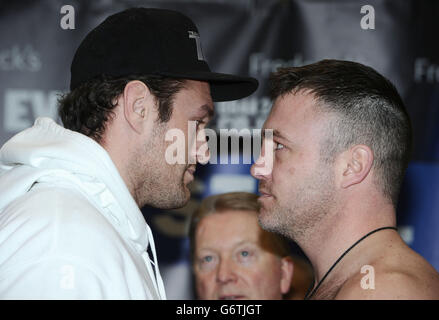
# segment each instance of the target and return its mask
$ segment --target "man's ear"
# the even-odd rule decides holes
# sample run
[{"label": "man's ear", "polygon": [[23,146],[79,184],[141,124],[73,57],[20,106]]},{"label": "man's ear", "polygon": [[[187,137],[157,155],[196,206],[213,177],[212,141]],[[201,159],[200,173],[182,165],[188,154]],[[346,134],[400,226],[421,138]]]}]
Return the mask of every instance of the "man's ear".
[{"label": "man's ear", "polygon": [[281,294],[283,295],[289,292],[292,280],[294,267],[293,259],[289,256],[288,256],[281,258],[281,283],[280,281]]},{"label": "man's ear", "polygon": [[368,146],[364,145],[355,145],[348,150],[343,153],[340,158],[341,164],[341,188],[347,188],[351,186],[362,182],[366,178],[370,171],[373,163],[374,157],[373,152]]},{"label": "man's ear", "polygon": [[144,130],[144,126],[148,117],[152,117],[151,113],[154,103],[154,98],[149,89],[144,83],[138,80],[134,80],[127,83],[124,89],[122,97],[123,103],[123,110],[125,118],[135,132],[140,133]]}]

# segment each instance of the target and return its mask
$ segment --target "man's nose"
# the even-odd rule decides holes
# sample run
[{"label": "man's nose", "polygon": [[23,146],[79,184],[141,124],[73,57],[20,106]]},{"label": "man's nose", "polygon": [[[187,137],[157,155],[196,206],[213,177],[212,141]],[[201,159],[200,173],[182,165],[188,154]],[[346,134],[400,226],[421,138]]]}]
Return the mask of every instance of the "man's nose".
[{"label": "man's nose", "polygon": [[251,167],[250,172],[253,177],[259,180],[265,179],[264,178],[264,176],[260,174],[259,173],[257,169],[261,167],[262,167],[259,161],[260,161],[261,157],[260,155],[257,160]]},{"label": "man's nose", "polygon": [[251,166],[250,172],[253,177],[259,180],[267,180],[271,175],[273,164],[273,155],[271,154],[267,154],[271,151],[266,152],[266,147],[268,150],[266,143],[264,142],[262,146],[260,154],[258,158],[255,163]]},{"label": "man's nose", "polygon": [[217,273],[217,281],[222,284],[236,281],[237,277],[234,269],[231,262],[228,260],[221,260],[218,266]]}]

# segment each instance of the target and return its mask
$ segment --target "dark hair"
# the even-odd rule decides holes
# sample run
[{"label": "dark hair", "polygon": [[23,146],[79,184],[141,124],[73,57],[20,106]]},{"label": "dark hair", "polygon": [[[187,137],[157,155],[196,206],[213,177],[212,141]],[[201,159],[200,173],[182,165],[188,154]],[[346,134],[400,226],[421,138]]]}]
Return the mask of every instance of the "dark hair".
[{"label": "dark hair", "polygon": [[[195,254],[195,240],[197,227],[202,219],[213,214],[220,214],[225,211],[245,211],[254,212],[255,216],[258,214],[260,207],[258,200],[258,195],[246,192],[230,192],[206,197],[191,217],[189,228],[190,251],[191,255],[191,261],[194,262]],[[291,247],[289,242],[284,236],[266,231],[270,241],[271,250],[280,257],[283,257],[291,255]]]},{"label": "dark hair", "polygon": [[168,122],[172,114],[172,105],[174,96],[184,85],[184,80],[148,75],[132,75],[121,77],[113,77],[102,75],[80,85],[72,91],[62,96],[59,100],[59,115],[65,128],[79,132],[99,142],[101,141],[106,125],[113,115],[113,110],[116,105],[115,99],[122,93],[127,83],[133,80],[139,80],[146,84],[156,99],[160,122]]},{"label": "dark hair", "polygon": [[335,114],[334,120],[329,122],[328,137],[321,143],[321,157],[328,162],[334,160],[336,155],[356,144],[364,144],[369,146],[374,154],[373,170],[376,172],[375,181],[383,193],[387,197],[396,205],[403,178],[410,159],[412,144],[412,131],[409,117],[403,102],[396,89],[391,82],[371,68],[355,62],[334,60],[323,60],[319,62],[301,67],[292,67],[280,69],[270,77],[270,96],[274,100],[289,93],[295,94],[300,91],[312,94],[316,101],[317,110]]}]

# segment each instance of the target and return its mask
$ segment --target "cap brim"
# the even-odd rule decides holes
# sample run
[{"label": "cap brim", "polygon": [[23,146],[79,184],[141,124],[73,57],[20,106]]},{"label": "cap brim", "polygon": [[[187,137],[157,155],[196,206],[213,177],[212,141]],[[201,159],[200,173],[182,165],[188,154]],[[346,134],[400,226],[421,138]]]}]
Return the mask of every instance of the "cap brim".
[{"label": "cap brim", "polygon": [[257,90],[259,84],[256,78],[245,77],[227,74],[210,72],[199,72],[176,73],[172,72],[159,72],[160,75],[182,79],[196,80],[209,82],[211,91],[212,100],[216,102],[237,100],[249,96]]}]

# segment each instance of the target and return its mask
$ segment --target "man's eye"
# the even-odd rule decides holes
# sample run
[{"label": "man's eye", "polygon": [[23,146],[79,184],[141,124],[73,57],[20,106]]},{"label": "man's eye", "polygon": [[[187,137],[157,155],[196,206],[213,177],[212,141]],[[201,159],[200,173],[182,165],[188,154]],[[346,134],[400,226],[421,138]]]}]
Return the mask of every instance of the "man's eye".
[{"label": "man's eye", "polygon": [[241,251],[241,256],[244,257],[248,257],[249,256],[249,252],[247,251]]},{"label": "man's eye", "polygon": [[279,143],[275,143],[275,150],[279,150],[284,148],[284,145],[283,145]]},{"label": "man's eye", "polygon": [[207,262],[208,263],[212,261],[213,259],[213,257],[211,256],[205,256],[204,258],[203,256],[202,262]]}]

